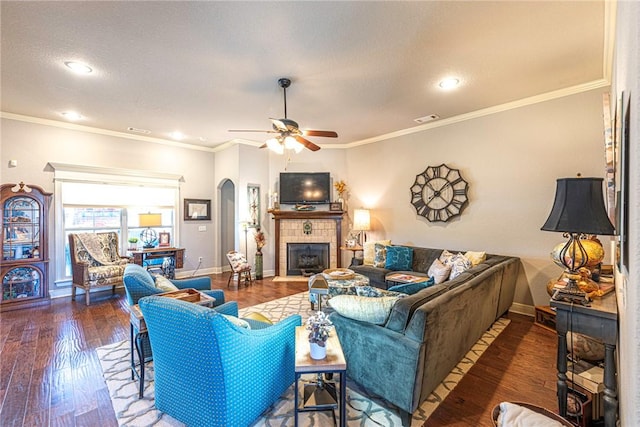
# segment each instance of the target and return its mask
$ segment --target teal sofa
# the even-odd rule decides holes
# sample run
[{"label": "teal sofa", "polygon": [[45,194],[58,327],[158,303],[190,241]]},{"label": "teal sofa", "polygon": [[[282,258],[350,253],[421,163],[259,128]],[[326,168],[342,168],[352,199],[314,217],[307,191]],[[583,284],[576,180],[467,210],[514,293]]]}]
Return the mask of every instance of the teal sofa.
[{"label": "teal sofa", "polygon": [[[355,382],[399,408],[404,425],[410,425],[411,415],[466,354],[483,334],[512,304],[520,263],[519,258],[499,255],[487,255],[486,261],[466,271],[454,279],[427,288],[399,300],[395,303],[385,324],[377,325],[348,318],[335,312],[330,315],[340,339],[347,362],[347,374]],[[423,260],[436,259],[443,250],[422,248]]]}]

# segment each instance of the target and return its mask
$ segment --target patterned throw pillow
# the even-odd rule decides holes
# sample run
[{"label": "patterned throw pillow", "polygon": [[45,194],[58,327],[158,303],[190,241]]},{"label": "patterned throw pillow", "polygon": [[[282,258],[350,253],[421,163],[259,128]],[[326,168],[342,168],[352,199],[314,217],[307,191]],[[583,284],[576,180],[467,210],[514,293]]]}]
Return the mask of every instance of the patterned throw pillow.
[{"label": "patterned throw pillow", "polygon": [[381,297],[377,298],[354,296],[356,295],[339,295],[332,298],[328,301],[329,305],[338,313],[343,316],[352,319],[379,325],[383,325],[386,321],[393,306],[399,297]]},{"label": "patterned throw pillow", "polygon": [[449,279],[452,280],[465,271],[472,267],[471,261],[462,254],[459,253],[451,258],[448,265],[451,265],[451,270],[450,274]]},{"label": "patterned throw pillow", "polygon": [[373,266],[376,267],[380,268],[384,268],[386,263],[387,245],[383,245],[379,243],[374,244],[375,252],[375,253]]},{"label": "patterned throw pillow", "polygon": [[387,253],[385,267],[387,269],[395,271],[411,271],[412,267],[413,259],[413,249],[408,247],[400,246],[387,246]]},{"label": "patterned throw pillow", "polygon": [[366,242],[363,246],[363,265],[368,265],[373,266],[375,257],[375,243],[387,246],[391,244],[391,240],[380,240],[378,241]]},{"label": "patterned throw pillow", "polygon": [[178,290],[178,289],[170,280],[163,276],[157,275],[155,276],[154,276],[156,288],[160,289],[164,292],[169,292]]},{"label": "patterned throw pillow", "polygon": [[388,287],[388,291],[393,292],[400,292],[404,294],[411,295],[415,294],[421,290],[433,285],[435,281],[433,277],[431,277],[422,282],[412,283],[408,283],[396,285],[389,288]]},{"label": "patterned throw pillow", "polygon": [[355,286],[356,295],[366,297],[371,297],[375,298],[382,297],[388,297],[392,296],[397,297],[405,297],[407,294],[394,291],[386,290],[378,288],[371,286]]},{"label": "patterned throw pillow", "polygon": [[443,262],[436,258],[428,270],[428,275],[434,279],[435,284],[439,284],[443,282],[448,279],[451,271],[451,265],[444,264]]},{"label": "patterned throw pillow", "polygon": [[486,253],[484,252],[477,252],[469,251],[464,254],[464,256],[468,259],[469,259],[474,267],[482,263],[486,260]]},{"label": "patterned throw pillow", "polygon": [[440,261],[445,264],[450,264],[451,259],[456,255],[452,253],[445,249],[445,251],[444,249],[439,257],[439,259]]}]

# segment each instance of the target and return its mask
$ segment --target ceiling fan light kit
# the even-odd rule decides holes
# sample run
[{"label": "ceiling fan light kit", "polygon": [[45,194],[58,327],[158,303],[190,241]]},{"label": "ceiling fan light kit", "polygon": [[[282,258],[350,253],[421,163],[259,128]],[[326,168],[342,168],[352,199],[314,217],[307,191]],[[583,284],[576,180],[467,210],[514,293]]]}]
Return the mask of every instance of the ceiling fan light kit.
[{"label": "ceiling fan light kit", "polygon": [[339,135],[334,131],[310,130],[300,130],[297,122],[288,118],[287,117],[286,89],[291,85],[291,80],[287,78],[280,78],[278,81],[279,86],[283,89],[284,109],[284,118],[277,119],[271,118],[273,130],[228,130],[231,132],[256,132],[275,133],[280,134],[273,138],[268,139],[260,148],[266,147],[278,154],[284,154],[285,150],[292,150],[297,153],[301,152],[304,147],[312,151],[318,151],[320,147],[304,137],[307,136],[336,138]]}]

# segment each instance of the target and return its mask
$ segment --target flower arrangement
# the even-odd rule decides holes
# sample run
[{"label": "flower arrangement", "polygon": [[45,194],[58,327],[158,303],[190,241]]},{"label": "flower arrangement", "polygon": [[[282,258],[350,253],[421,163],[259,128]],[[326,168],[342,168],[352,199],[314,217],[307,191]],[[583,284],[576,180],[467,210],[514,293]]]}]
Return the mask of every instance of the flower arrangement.
[{"label": "flower arrangement", "polygon": [[329,332],[333,325],[332,323],[324,312],[320,311],[309,317],[306,323],[306,329],[310,331],[308,337],[310,343],[314,343],[324,348],[329,335]]},{"label": "flower arrangement", "polygon": [[341,180],[334,183],[334,187],[338,193],[339,198],[343,198],[343,194],[347,191],[347,187],[346,183],[342,180]]},{"label": "flower arrangement", "polygon": [[264,234],[265,233],[261,231],[260,227],[257,227],[255,232],[254,235],[254,239],[256,244],[257,252],[261,252],[262,248],[266,245],[266,239]]}]

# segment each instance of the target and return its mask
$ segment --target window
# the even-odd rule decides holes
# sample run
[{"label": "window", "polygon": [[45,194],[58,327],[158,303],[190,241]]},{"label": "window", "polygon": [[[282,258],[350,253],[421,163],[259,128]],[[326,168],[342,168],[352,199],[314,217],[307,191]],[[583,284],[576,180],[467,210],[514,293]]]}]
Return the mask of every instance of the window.
[{"label": "window", "polygon": [[99,168],[71,165],[49,164],[55,170],[55,235],[60,237],[55,239],[55,253],[64,253],[63,257],[55,255],[55,273],[56,281],[68,282],[71,274],[68,238],[69,233],[116,231],[119,236],[120,252],[124,255],[129,247],[128,239],[132,237],[140,238],[140,232],[147,227],[140,227],[138,216],[141,213],[161,213],[161,225],[153,228],[157,233],[164,232],[170,233],[171,244],[177,246],[179,241],[179,230],[175,223],[179,209],[179,185],[183,178],[175,175],[156,174],[149,172]]}]

